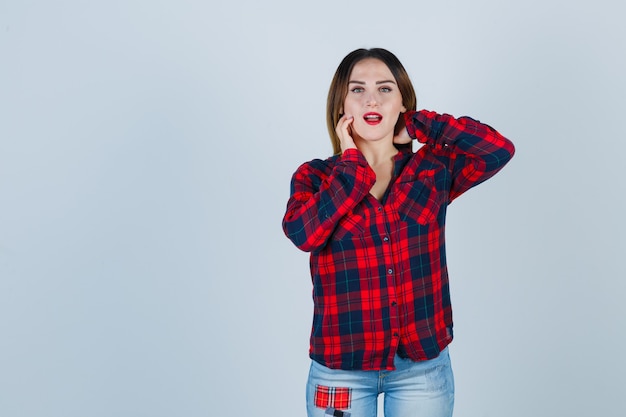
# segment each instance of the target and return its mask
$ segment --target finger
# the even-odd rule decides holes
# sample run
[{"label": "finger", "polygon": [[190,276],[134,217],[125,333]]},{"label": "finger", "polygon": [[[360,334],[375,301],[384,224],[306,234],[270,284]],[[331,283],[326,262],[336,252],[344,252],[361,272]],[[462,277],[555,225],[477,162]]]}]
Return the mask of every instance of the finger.
[{"label": "finger", "polygon": [[340,139],[343,135],[343,125],[345,121],[345,115],[338,120],[335,130],[336,133],[339,137]]},{"label": "finger", "polygon": [[349,136],[352,141],[352,126],[354,121],[354,117],[350,115],[346,121],[346,123],[345,127],[347,135],[349,135]]},{"label": "finger", "polygon": [[338,124],[336,130],[337,135],[340,141],[341,151],[343,152],[347,149],[356,147],[351,131],[351,126],[354,120],[352,116],[347,115],[341,118]]},{"label": "finger", "polygon": [[350,136],[349,130],[348,130],[354,119],[352,116],[344,115],[339,121],[336,130],[337,135],[341,138],[345,136]]}]

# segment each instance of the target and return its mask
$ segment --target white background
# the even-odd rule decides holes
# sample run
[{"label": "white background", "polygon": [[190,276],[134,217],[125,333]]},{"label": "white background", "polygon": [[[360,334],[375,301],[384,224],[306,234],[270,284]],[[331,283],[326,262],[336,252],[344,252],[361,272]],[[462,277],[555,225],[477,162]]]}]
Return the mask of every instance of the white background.
[{"label": "white background", "polygon": [[0,0],[0,416],[13,417],[303,416],[312,305],[308,258],[286,239],[280,229],[292,172],[304,161],[332,154],[324,122],[326,92],[335,67],[348,52],[359,47],[385,47],[398,56],[415,82],[419,108],[471,116],[489,124],[514,141],[518,154],[499,175],[457,200],[449,209],[447,233],[456,336],[451,348],[457,386],[456,417],[625,416],[626,326],[624,183],[626,67],[624,9],[620,0],[432,1],[326,1],[60,0]]}]

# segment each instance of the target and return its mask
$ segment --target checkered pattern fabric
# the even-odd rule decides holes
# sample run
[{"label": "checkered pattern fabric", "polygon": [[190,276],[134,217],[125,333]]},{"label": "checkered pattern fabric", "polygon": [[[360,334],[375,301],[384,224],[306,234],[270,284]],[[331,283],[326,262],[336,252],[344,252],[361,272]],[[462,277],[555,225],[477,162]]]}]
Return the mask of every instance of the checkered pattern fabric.
[{"label": "checkered pattern fabric", "polygon": [[340,388],[317,385],[315,393],[315,406],[322,409],[332,408],[340,410],[348,410],[351,405],[351,400],[352,390],[349,388],[338,387]]},{"label": "checkered pattern fabric", "polygon": [[369,193],[376,179],[363,154],[358,149],[348,149],[341,155],[322,160],[314,160],[300,166],[292,177],[291,192],[283,222],[284,233],[299,248],[310,253],[310,265],[313,284],[314,315],[310,343],[310,358],[330,368],[370,370],[393,369],[393,357],[399,350],[414,361],[434,358],[452,339],[452,315],[444,239],[445,218],[448,205],[461,194],[497,173],[514,155],[514,144],[489,126],[467,117],[457,118],[423,110],[405,113],[406,128],[412,137],[425,144],[415,153],[405,147],[395,157],[393,179],[381,202]]}]

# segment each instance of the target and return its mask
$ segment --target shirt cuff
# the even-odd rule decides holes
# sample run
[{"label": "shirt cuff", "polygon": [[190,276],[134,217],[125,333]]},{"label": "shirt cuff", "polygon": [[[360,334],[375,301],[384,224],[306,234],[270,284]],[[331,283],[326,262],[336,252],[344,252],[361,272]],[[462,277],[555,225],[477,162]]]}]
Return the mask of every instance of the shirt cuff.
[{"label": "shirt cuff", "polygon": [[404,119],[406,128],[408,133],[411,138],[416,140],[421,143],[426,143],[428,139],[427,135],[424,132],[420,127],[424,127],[423,123],[419,119],[419,111],[411,110],[404,113]]}]

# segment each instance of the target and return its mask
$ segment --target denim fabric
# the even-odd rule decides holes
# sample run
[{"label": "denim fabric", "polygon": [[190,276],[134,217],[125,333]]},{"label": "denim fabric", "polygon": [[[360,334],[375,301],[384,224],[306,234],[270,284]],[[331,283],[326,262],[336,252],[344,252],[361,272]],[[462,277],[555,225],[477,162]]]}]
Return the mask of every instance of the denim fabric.
[{"label": "denim fabric", "polygon": [[[330,369],[312,360],[307,386],[307,412],[309,417],[323,417],[342,410],[344,417],[377,417],[378,394],[384,394],[384,417],[451,417],[454,403],[454,381],[447,347],[435,359],[419,362],[414,362],[396,355],[394,359],[395,371],[351,371]],[[340,411],[334,415],[342,416]]]}]

